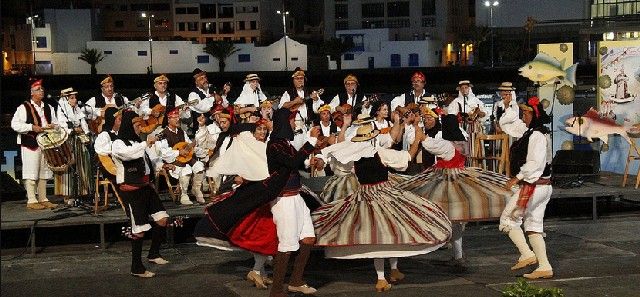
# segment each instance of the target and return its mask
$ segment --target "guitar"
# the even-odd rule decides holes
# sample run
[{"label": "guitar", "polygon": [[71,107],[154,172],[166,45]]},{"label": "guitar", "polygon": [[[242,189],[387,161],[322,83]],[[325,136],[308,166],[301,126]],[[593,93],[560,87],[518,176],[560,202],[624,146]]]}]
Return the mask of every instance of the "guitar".
[{"label": "guitar", "polygon": [[[296,103],[290,106],[289,109],[289,110],[294,111],[300,106],[307,103],[308,102],[313,101],[313,100],[310,95],[308,95],[304,97],[301,103]],[[319,89],[310,93],[313,94],[313,92],[316,92],[318,97],[324,93],[324,89],[322,88]]]},{"label": "guitar", "polygon": [[184,156],[180,155],[176,158],[176,161],[182,163],[186,163],[190,162],[193,157],[195,145],[196,145],[195,141],[190,143],[186,142],[182,142],[176,143],[173,147],[173,149],[180,151],[184,149],[185,149],[189,152]]},{"label": "guitar", "polygon": [[115,176],[116,174],[116,170],[115,165],[112,158],[108,155],[105,155],[97,154],[99,160],[103,168],[110,174]]},{"label": "guitar", "polygon": [[[131,107],[137,105],[143,101],[150,99],[152,94],[148,92],[124,104],[120,107],[111,104],[107,105],[101,109],[101,115],[94,119],[89,121],[88,124],[90,131],[97,135],[101,132],[102,128],[102,124],[104,123],[104,114],[107,108],[114,107],[118,108],[118,112],[117,114],[122,112],[123,110]],[[114,97],[118,95],[120,94],[115,94]]]},{"label": "guitar", "polygon": [[[165,115],[166,107],[159,103],[152,108],[152,112],[149,116],[147,120],[143,120],[140,129],[141,133],[148,134],[155,130],[159,126],[163,124],[164,119]],[[156,113],[160,115],[157,118],[152,115]]]}]

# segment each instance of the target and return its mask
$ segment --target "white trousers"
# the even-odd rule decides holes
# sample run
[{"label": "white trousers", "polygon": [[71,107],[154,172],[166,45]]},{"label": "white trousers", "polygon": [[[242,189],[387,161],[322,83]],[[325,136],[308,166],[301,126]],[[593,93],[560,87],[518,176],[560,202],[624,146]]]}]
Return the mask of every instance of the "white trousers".
[{"label": "white trousers", "polygon": [[200,161],[198,161],[192,166],[188,164],[184,166],[180,167],[176,166],[174,170],[170,170],[169,173],[172,177],[178,179],[182,176],[186,176],[191,174],[194,173],[199,173],[203,171],[204,171],[204,164]]},{"label": "white trousers", "polygon": [[302,198],[299,194],[294,196],[279,197],[271,203],[271,211],[273,215],[273,219],[276,226],[278,241],[278,252],[286,252],[297,251],[300,245],[298,241],[308,237],[315,237],[313,223],[310,215],[310,211]]},{"label": "white trousers", "polygon": [[546,206],[550,199],[552,192],[552,185],[537,185],[533,194],[528,203],[525,211],[521,216],[514,218],[510,217],[513,210],[517,207],[517,203],[520,192],[520,189],[512,195],[501,215],[499,229],[504,232],[508,232],[513,228],[520,228],[524,221],[524,231],[543,233],[543,222]]},{"label": "white trousers", "polygon": [[46,162],[43,154],[41,149],[31,150],[23,146],[21,148],[22,170],[22,178],[30,180],[46,179],[50,179],[53,177],[53,173],[50,169]]}]

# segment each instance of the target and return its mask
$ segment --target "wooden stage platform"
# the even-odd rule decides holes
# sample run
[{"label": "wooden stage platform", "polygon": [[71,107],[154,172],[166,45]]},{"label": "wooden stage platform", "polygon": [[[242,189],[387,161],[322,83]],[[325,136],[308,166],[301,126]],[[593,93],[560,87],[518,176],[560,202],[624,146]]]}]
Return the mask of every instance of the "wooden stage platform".
[{"label": "wooden stage platform", "polygon": [[[106,249],[105,230],[105,225],[116,224],[126,225],[128,219],[122,209],[116,205],[95,215],[92,208],[86,207],[68,207],[64,206],[54,210],[31,211],[26,209],[25,201],[10,201],[1,203],[1,217],[0,230],[31,229],[31,235],[30,245],[32,254],[36,253],[37,242],[36,237],[38,230],[47,228],[88,225],[93,225],[99,228],[100,236],[100,245],[101,249]],[[594,182],[583,182],[578,178],[568,179],[563,183],[554,186],[552,199],[577,198],[587,198],[592,200],[592,219],[596,221],[598,216],[597,207],[597,200],[601,198],[614,199],[622,199],[640,202],[640,189],[636,189],[629,185],[621,188],[622,175],[602,172]],[[164,193],[161,197],[170,217],[198,218],[204,215],[204,206],[196,204],[192,206],[175,205]],[[327,178],[315,178],[311,179],[303,179],[303,183],[314,191],[321,191]],[[169,243],[173,241],[174,228],[167,228]],[[62,202],[53,197],[53,202]],[[4,241],[12,239],[3,236]]]}]

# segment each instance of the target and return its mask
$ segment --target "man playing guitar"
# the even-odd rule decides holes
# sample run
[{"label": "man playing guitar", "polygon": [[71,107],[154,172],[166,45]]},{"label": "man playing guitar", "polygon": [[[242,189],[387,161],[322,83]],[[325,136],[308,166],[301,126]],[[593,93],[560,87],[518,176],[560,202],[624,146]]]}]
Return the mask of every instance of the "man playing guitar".
[{"label": "man playing guitar", "polygon": [[88,125],[94,134],[99,134],[99,126],[104,122],[105,107],[112,106],[120,108],[129,102],[128,98],[116,93],[114,87],[114,82],[112,77],[109,75],[100,82],[101,88],[101,94],[90,98],[86,103],[87,108],[89,108],[89,112],[88,119],[92,121]]},{"label": "man playing guitar", "polygon": [[190,200],[187,191],[189,186],[189,182],[192,181],[192,192],[196,198],[196,202],[205,203],[201,189],[204,175],[204,165],[201,161],[197,161],[193,156],[196,143],[191,141],[183,130],[179,126],[179,109],[175,108],[167,114],[168,123],[166,128],[160,133],[163,140],[156,142],[156,149],[160,152],[163,162],[173,165],[169,169],[169,174],[173,177],[179,180],[181,191],[180,203],[184,205],[189,205],[193,204]]},{"label": "man playing guitar", "polygon": [[296,132],[298,132],[294,138],[293,146],[298,149],[304,144],[305,140],[302,134],[306,133],[313,124],[318,122],[319,118],[318,112],[318,108],[324,104],[320,97],[319,91],[311,91],[304,87],[306,79],[304,70],[297,67],[292,76],[293,88],[287,91],[282,95],[278,108],[286,108],[290,110],[295,114]]},{"label": "man playing guitar", "polygon": [[[164,116],[167,111],[171,111],[176,107],[185,104],[181,97],[174,93],[168,92],[168,84],[169,80],[166,75],[162,74],[154,79],[154,92],[150,99],[141,103],[140,110],[140,114],[144,119],[148,119],[149,117],[160,118]],[[180,116],[183,118],[189,118],[190,114],[185,112]],[[167,121],[164,118],[161,125],[163,128],[167,126]],[[166,112],[161,112],[163,108]],[[160,109],[160,106],[165,107]]]}]

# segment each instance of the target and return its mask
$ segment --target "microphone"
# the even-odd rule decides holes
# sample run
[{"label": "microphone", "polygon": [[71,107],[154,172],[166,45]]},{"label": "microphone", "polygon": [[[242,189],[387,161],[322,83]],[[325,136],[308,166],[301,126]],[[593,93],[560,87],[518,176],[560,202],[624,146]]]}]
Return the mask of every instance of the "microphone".
[{"label": "microphone", "polygon": [[260,92],[261,94],[261,90],[259,86],[257,87],[256,88],[255,92],[259,94]]}]

